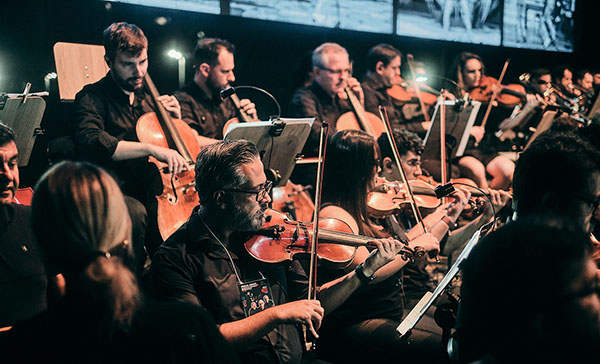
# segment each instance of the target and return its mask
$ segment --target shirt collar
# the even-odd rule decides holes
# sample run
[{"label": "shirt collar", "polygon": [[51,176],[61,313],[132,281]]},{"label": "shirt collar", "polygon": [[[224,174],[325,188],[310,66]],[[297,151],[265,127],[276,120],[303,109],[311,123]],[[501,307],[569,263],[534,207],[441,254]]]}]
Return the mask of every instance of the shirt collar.
[{"label": "shirt collar", "polygon": [[376,72],[372,72],[366,75],[368,81],[374,89],[379,90],[385,90],[389,88],[392,86],[390,82],[386,79],[377,73]]}]

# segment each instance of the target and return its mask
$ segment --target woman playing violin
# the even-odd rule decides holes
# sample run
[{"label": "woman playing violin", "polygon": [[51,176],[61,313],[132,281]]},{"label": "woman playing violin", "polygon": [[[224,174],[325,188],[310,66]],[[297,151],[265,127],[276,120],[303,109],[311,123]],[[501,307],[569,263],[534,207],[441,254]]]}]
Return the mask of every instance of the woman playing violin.
[{"label": "woman playing violin", "polygon": [[[402,270],[409,262],[398,255],[395,260],[376,272],[372,283],[358,290],[351,298],[326,320],[321,334],[322,346],[327,353],[332,352],[339,356],[338,344],[344,346],[344,350],[355,358],[361,353],[347,352],[347,341],[365,343],[364,353],[376,361],[372,356],[384,350],[401,354],[404,358],[432,358],[439,353],[440,331],[431,320],[424,319],[411,336],[413,343],[408,346],[406,341],[399,339],[395,331],[404,313],[403,308],[410,309],[404,303],[402,297]],[[440,222],[431,228],[431,232],[408,239],[402,230],[392,226],[382,226],[368,218],[367,207],[367,195],[374,187],[374,183],[379,167],[379,147],[371,136],[361,131],[345,130],[337,133],[332,137],[328,146],[324,172],[322,217],[337,218],[347,223],[356,232],[362,235],[382,237],[398,235],[401,239],[408,240],[408,246],[414,249],[419,246],[425,250],[437,253],[439,249],[439,241],[449,229],[445,222]],[[460,194],[457,202],[448,211],[448,220],[455,221],[466,202],[466,195]],[[366,248],[360,247],[356,253],[355,259],[346,270],[356,267],[370,254]],[[332,270],[320,266],[320,277],[336,278],[343,274],[344,270]]]},{"label": "woman playing violin", "polygon": [[[500,155],[494,151],[486,150],[485,146],[479,148],[472,146],[467,148],[464,156],[459,159],[458,164],[463,175],[475,181],[481,188],[486,189],[489,187],[497,189],[508,189],[511,183],[514,169],[514,163],[507,158]],[[484,69],[484,65],[481,59],[478,55],[467,52],[463,52],[455,59],[453,70],[453,74],[457,82],[458,87],[455,92],[455,96],[460,98],[464,97],[466,93],[472,93],[484,95],[488,94],[491,96],[492,92],[490,79],[485,76]],[[477,144],[483,140],[486,130],[481,126],[475,126],[471,128],[471,136],[473,136]],[[487,175],[491,175],[491,181],[488,183]],[[480,115],[482,115],[480,107]]]}]

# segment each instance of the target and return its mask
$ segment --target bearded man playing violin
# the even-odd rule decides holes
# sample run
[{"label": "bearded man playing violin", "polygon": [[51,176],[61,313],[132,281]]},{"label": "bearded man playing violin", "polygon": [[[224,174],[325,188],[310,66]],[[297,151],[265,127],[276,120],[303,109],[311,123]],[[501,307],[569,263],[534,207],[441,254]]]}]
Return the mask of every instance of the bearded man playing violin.
[{"label": "bearded man playing violin", "polygon": [[[213,317],[225,339],[234,346],[242,362],[299,363],[303,353],[298,325],[303,325],[316,337],[323,317],[336,309],[378,269],[394,259],[401,248],[400,242],[392,239],[372,239],[377,251],[358,269],[318,287],[316,300],[300,299],[306,297],[307,277],[299,261],[294,259],[283,263],[259,263],[244,250],[244,243],[249,233],[258,231],[265,222],[271,184],[265,177],[264,168],[255,145],[248,140],[218,142],[203,149],[199,154],[196,165],[196,183],[200,204],[188,221],[159,248],[152,263],[150,279],[153,290],[159,298],[190,302],[204,307]],[[273,302],[274,306],[262,309],[265,302]]]}]

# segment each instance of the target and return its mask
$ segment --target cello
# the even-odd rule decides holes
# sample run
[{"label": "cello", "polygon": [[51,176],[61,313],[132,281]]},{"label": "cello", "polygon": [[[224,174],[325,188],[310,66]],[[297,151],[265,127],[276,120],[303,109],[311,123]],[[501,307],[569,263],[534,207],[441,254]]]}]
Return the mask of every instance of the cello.
[{"label": "cello", "polygon": [[[190,166],[194,165],[195,159],[201,148],[197,134],[183,121],[179,119],[172,119],[170,115],[158,100],[159,94],[148,73],[145,74],[144,80],[158,111],[150,112],[141,116],[136,125],[136,134],[140,142],[177,150]],[[157,166],[160,173],[163,189],[161,195],[156,196],[158,203],[157,220],[161,237],[165,240],[181,226],[189,217],[194,207],[198,204],[198,200],[195,188],[195,177],[193,169],[184,171],[176,175],[169,174],[165,167],[167,165],[150,156],[149,161]],[[207,145],[213,140],[206,138]]]},{"label": "cello", "polygon": [[384,130],[380,120],[377,116],[364,110],[364,108],[354,93],[350,90],[348,86],[345,86],[344,89],[353,111],[350,111],[343,114],[337,119],[336,126],[336,130],[344,130],[349,129],[358,130],[362,130],[373,136],[376,140],[381,135]]}]

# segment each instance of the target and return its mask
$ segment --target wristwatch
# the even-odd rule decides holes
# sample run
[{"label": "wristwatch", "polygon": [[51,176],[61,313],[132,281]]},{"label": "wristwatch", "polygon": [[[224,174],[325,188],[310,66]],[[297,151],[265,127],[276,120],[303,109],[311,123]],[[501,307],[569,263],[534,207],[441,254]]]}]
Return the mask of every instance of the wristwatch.
[{"label": "wristwatch", "polygon": [[370,276],[366,276],[363,269],[364,269],[363,263],[360,264],[355,267],[355,274],[359,280],[363,283],[368,283],[372,281],[376,276],[374,274]]},{"label": "wristwatch", "polygon": [[457,227],[457,224],[454,222],[452,220],[449,216],[445,215],[442,219],[443,222],[446,223],[449,228],[449,230],[453,230],[454,229]]}]

